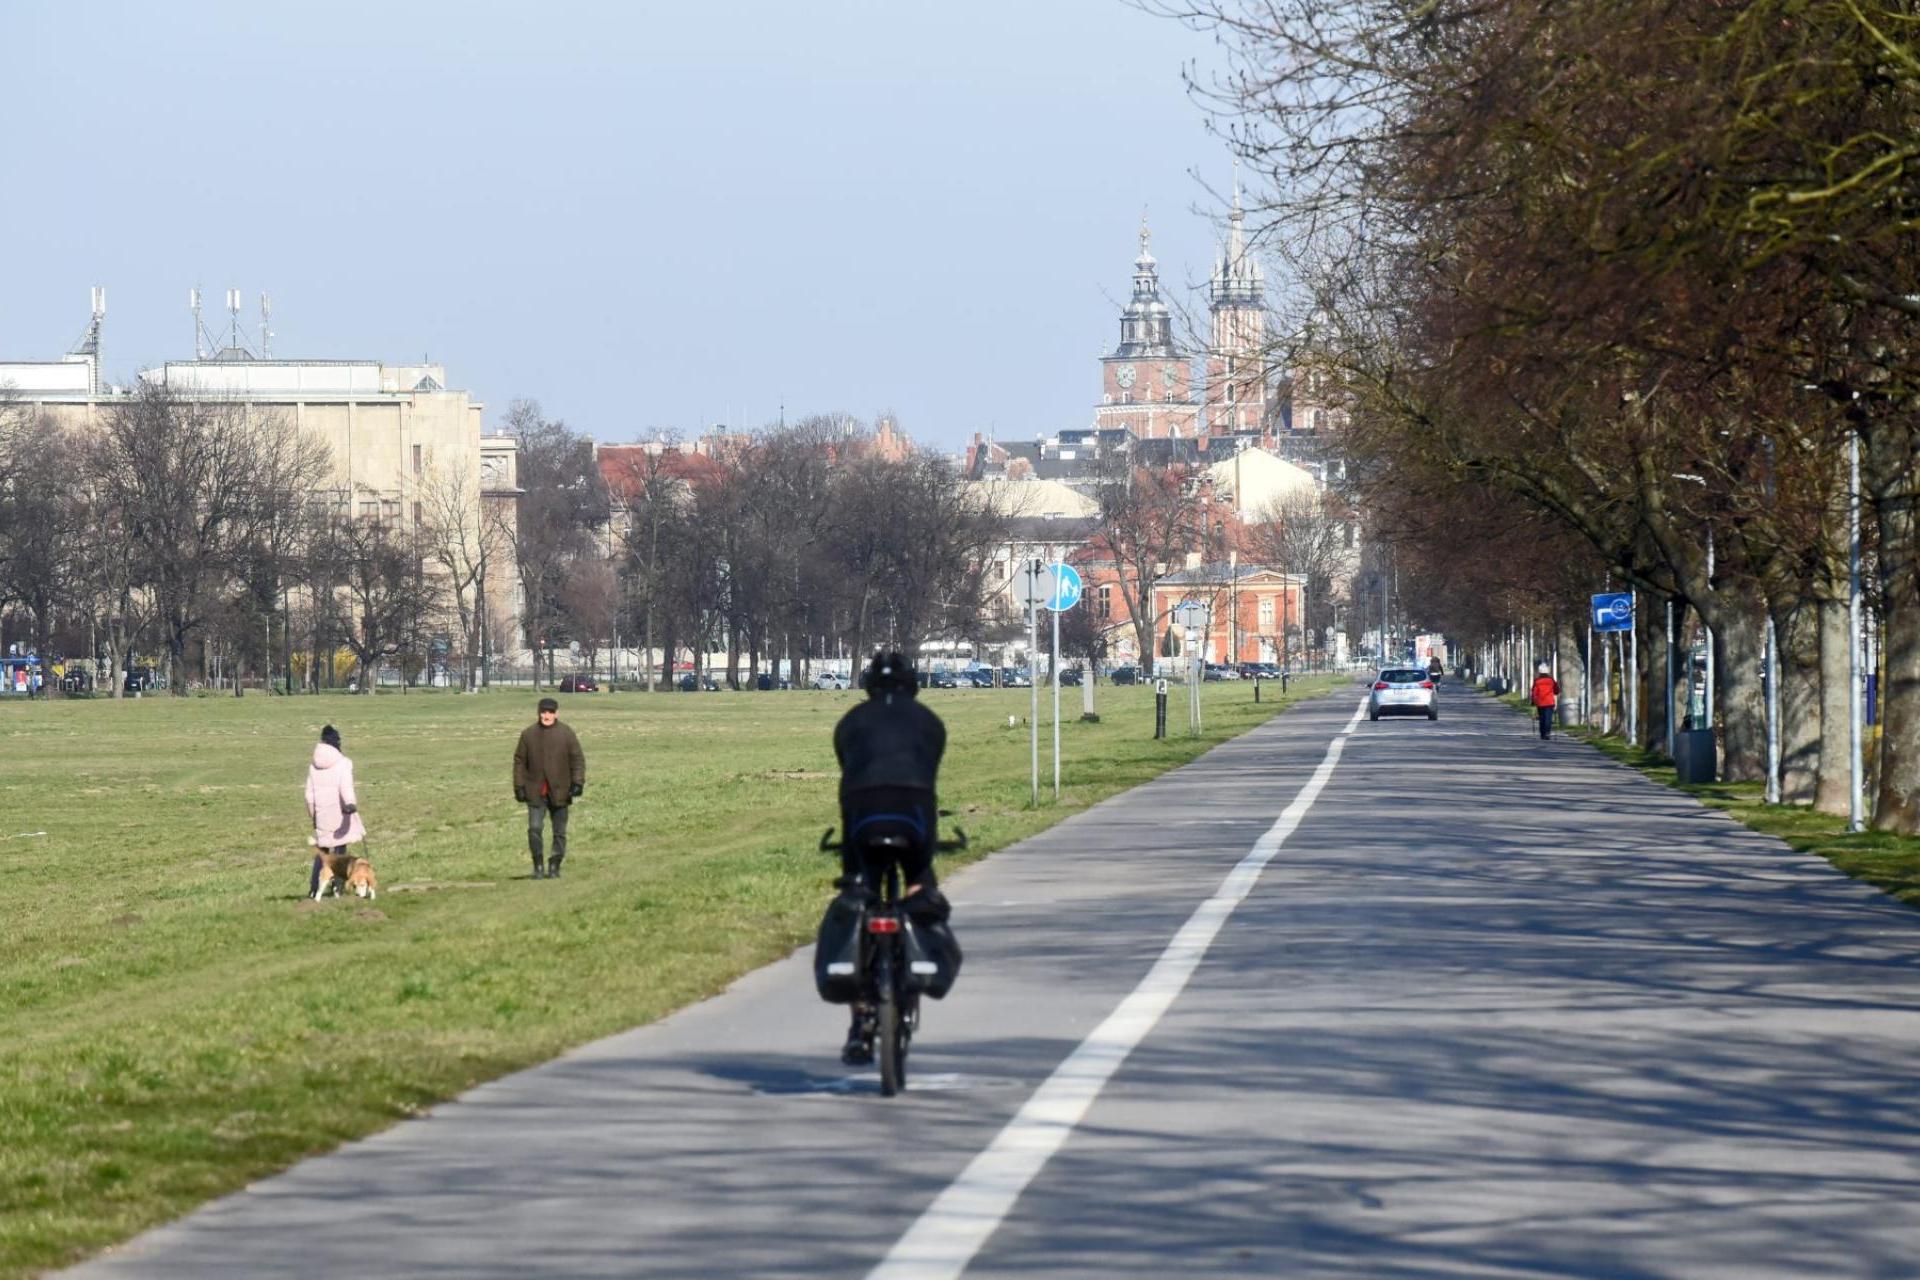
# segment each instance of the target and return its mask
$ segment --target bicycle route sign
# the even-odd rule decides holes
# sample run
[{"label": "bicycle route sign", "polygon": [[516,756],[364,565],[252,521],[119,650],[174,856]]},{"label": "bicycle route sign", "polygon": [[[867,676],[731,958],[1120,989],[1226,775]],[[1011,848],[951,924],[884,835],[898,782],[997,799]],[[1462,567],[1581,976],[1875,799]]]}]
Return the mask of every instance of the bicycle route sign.
[{"label": "bicycle route sign", "polygon": [[1624,631],[1632,629],[1634,621],[1634,598],[1632,593],[1601,593],[1592,595],[1593,628],[1597,631]]}]

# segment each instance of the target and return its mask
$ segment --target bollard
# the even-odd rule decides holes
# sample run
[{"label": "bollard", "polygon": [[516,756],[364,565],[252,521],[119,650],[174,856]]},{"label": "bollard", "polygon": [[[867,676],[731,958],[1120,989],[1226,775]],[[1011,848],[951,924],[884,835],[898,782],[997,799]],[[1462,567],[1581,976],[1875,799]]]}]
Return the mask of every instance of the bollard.
[{"label": "bollard", "polygon": [[1256,704],[1261,703],[1261,681],[1257,676],[1254,681],[1254,700]]},{"label": "bollard", "polygon": [[1159,679],[1155,685],[1155,725],[1154,738],[1163,740],[1167,735],[1167,705],[1168,701],[1167,682]]}]

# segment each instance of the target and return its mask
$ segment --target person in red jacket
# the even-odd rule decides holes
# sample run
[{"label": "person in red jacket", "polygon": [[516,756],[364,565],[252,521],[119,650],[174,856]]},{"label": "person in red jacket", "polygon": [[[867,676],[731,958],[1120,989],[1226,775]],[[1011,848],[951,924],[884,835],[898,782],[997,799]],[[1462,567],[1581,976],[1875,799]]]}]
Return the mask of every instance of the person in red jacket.
[{"label": "person in red jacket", "polygon": [[1548,663],[1541,663],[1531,688],[1530,700],[1537,712],[1539,721],[1539,735],[1542,740],[1550,739],[1554,714],[1560,694],[1560,683],[1551,675]]}]

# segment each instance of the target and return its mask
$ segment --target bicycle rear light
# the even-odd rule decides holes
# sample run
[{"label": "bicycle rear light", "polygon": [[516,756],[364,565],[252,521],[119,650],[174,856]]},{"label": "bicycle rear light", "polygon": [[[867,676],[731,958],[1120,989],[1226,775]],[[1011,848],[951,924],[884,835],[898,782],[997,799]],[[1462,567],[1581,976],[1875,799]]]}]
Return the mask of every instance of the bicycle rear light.
[{"label": "bicycle rear light", "polygon": [[889,934],[898,933],[901,925],[897,919],[889,917],[876,917],[868,921],[868,932],[878,934]]}]

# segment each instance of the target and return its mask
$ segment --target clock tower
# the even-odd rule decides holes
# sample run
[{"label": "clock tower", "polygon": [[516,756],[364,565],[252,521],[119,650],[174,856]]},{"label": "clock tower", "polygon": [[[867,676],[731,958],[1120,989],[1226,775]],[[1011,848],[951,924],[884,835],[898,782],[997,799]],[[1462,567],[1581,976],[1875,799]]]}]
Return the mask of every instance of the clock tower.
[{"label": "clock tower", "polygon": [[1190,359],[1174,344],[1170,313],[1160,297],[1156,262],[1149,249],[1150,234],[1143,218],[1140,234],[1140,252],[1134,266],[1132,298],[1122,315],[1120,343],[1112,353],[1102,358],[1103,394],[1095,414],[1096,429],[1127,428],[1138,438],[1193,437],[1197,428],[1200,407],[1194,400]]}]

